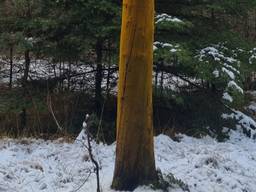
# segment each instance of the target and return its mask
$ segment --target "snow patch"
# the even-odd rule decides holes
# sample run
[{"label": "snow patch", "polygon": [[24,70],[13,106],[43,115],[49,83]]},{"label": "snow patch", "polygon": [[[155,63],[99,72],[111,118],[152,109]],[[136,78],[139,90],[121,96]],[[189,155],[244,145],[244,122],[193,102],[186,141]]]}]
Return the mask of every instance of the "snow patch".
[{"label": "snow patch", "polygon": [[180,19],[179,19],[176,17],[171,16],[165,13],[161,14],[156,16],[156,24],[158,24],[162,22],[172,22],[181,23],[185,23]]},{"label": "snow patch", "polygon": [[222,99],[223,97],[223,99],[228,101],[232,103],[233,102],[233,98],[228,94],[230,93],[225,92],[223,95]]},{"label": "snow patch", "polygon": [[243,94],[244,93],[243,89],[239,86],[237,85],[235,81],[230,81],[228,84],[229,89],[230,88],[234,88],[239,91],[239,92]]},{"label": "snow patch", "polygon": [[[231,139],[224,143],[220,143],[209,137],[198,139],[179,134],[180,142],[176,142],[164,135],[160,135],[155,138],[155,150],[156,166],[161,169],[164,174],[173,173],[175,177],[182,180],[188,185],[191,192],[217,192],[244,191],[253,192],[256,187],[256,145],[255,141],[251,140],[236,132],[231,131]],[[29,139],[25,142],[9,139],[2,139],[0,142],[0,192],[26,192],[30,191],[45,192],[70,192],[75,190],[82,186],[78,192],[86,191],[91,192],[96,191],[96,182],[95,175],[91,174],[87,181],[84,183],[93,167],[88,157],[88,153],[81,142],[67,143],[61,139],[54,141],[49,141]],[[113,175],[115,156],[115,144],[109,145],[97,144],[93,142],[93,146],[94,154],[100,164],[100,175],[101,187],[104,192],[113,192],[110,187]],[[137,187],[136,192],[154,192],[148,187]],[[172,192],[180,192],[180,189],[173,189]]]}]

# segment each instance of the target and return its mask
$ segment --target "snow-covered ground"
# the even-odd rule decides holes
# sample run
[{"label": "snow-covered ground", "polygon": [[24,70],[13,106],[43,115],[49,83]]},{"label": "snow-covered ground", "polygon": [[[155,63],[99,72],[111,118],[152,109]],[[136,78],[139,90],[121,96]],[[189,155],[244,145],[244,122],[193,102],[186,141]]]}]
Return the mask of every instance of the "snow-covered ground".
[{"label": "snow-covered ground", "polygon": [[[70,70],[71,77],[73,75],[75,76],[70,79],[71,83],[71,90],[89,90],[94,88],[94,84],[95,72],[91,72],[95,70],[95,66],[91,66],[80,63],[75,64],[63,63],[60,71],[60,64],[52,63],[50,61],[37,59],[39,60],[31,60],[31,64],[29,74],[29,80],[44,80],[59,77]],[[178,90],[178,88],[189,84],[178,77],[167,73],[163,73],[163,87],[168,88],[172,90]],[[13,69],[13,86],[16,87],[18,82],[20,82],[24,71],[24,59],[15,59]],[[8,61],[1,59],[0,55],[0,84],[8,85],[9,81],[9,73],[10,67]],[[117,71],[113,71],[110,76],[110,93],[114,95],[117,93],[117,85],[118,73]],[[107,72],[105,69],[103,72],[102,88],[105,89],[107,88]],[[159,42],[154,43],[159,46],[169,46],[170,50],[176,49],[178,45],[162,44]],[[161,79],[161,75],[159,72],[157,80],[159,86]],[[155,72],[153,72],[152,79],[155,85]],[[192,82],[197,83],[197,79],[187,79]],[[64,81],[64,86],[68,86],[67,80]],[[107,63],[105,67],[107,69]],[[113,69],[116,66],[112,66]]]},{"label": "snow-covered ground", "polygon": [[[166,136],[162,135],[155,138],[155,149],[156,165],[165,174],[172,173],[188,185],[191,192],[254,192],[256,188],[256,142],[236,132],[231,132],[231,138],[227,142],[219,143],[213,139],[208,137],[201,139],[197,139],[181,135],[181,142],[176,142]],[[81,142],[68,143],[61,139],[53,141],[33,140],[22,140],[2,139],[0,142],[0,192],[64,192],[81,191],[92,192],[96,191],[96,182],[94,173],[90,174],[93,169],[93,166],[89,159],[88,153]],[[114,163],[115,143],[109,146],[101,144],[97,144],[93,143],[94,154],[101,166],[100,175],[101,181],[101,185],[103,192],[111,192],[110,186],[112,178]],[[135,190],[136,192],[151,191],[149,187],[140,187]],[[170,191],[176,192],[181,191],[181,189],[174,189]],[[88,179],[85,183],[86,177]]]}]

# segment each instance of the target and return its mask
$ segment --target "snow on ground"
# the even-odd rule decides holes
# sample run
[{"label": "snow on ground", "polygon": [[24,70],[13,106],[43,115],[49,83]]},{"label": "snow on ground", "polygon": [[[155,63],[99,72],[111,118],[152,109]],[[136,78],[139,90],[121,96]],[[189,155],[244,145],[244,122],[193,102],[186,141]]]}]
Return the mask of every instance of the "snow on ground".
[{"label": "snow on ground", "polygon": [[225,119],[233,119],[237,121],[239,123],[236,125],[237,129],[244,129],[244,131],[248,132],[248,136],[253,139],[256,139],[256,123],[253,118],[240,111],[234,110],[233,109],[233,113],[229,114],[222,114],[222,118]]},{"label": "snow on ground", "polygon": [[247,108],[253,112],[254,114],[256,111],[256,102],[252,101],[254,102],[251,102],[249,106]]},{"label": "snow on ground", "polygon": [[[231,132],[231,139],[223,143],[219,143],[212,138],[206,137],[202,139],[198,139],[180,135],[182,137],[180,142],[176,142],[166,136],[162,135],[155,138],[156,163],[157,167],[161,169],[164,174],[172,173],[178,178],[188,184],[191,192],[254,192],[256,187],[256,142],[243,136],[236,132]],[[69,192],[76,191],[84,182],[93,166],[83,145],[80,141],[72,143],[67,143],[60,139],[55,141],[31,140],[23,140],[1,139],[0,144],[0,192]],[[114,159],[115,143],[109,146],[101,144],[97,144],[93,143],[94,153],[100,163],[101,168],[100,175],[103,192],[111,192],[110,187],[114,164]],[[88,180],[79,191],[93,192],[96,191],[95,175],[92,173]],[[139,187],[134,191],[139,192],[152,191],[147,187]],[[176,192],[181,191],[181,189],[173,189],[172,192]]]}]

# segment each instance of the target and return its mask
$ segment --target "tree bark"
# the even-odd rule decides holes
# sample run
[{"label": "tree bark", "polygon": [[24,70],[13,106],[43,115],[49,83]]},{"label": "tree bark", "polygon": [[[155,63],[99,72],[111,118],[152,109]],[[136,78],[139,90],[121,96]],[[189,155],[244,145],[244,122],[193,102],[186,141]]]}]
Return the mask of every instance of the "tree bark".
[{"label": "tree bark", "polygon": [[120,54],[119,75],[118,96],[117,129],[117,137],[116,158],[114,176],[112,184],[112,188],[119,190],[132,190],[139,185],[148,184],[156,180],[156,173],[154,155],[153,135],[152,114],[152,81],[153,59],[153,46],[154,24],[154,0],[123,0],[123,7],[121,41]]},{"label": "tree bark", "polygon": [[164,84],[164,71],[161,72],[160,86],[160,95],[163,96]]},{"label": "tree bark", "polygon": [[[25,62],[24,73],[22,81],[23,93],[23,97],[26,98],[28,90],[27,83],[28,78],[29,74],[30,62],[30,51],[28,50],[26,50],[24,54],[25,58]],[[25,129],[27,125],[27,115],[26,104],[22,109],[21,113],[20,114],[20,121],[21,119],[20,127],[20,131],[19,129],[20,133],[18,134],[22,134],[22,133]]]},{"label": "tree bark", "polygon": [[27,83],[29,73],[30,63],[30,52],[31,51],[27,50],[25,52],[25,64],[24,71],[23,80],[22,84],[23,82],[23,87],[25,87]]},{"label": "tree bark", "polygon": [[103,76],[102,71],[102,61],[103,53],[102,55],[103,44],[101,40],[98,40],[96,44],[96,53],[97,59],[96,64],[97,64],[96,68],[95,81],[95,103],[96,113],[99,117],[101,115],[102,107],[102,80]]},{"label": "tree bark", "polygon": [[9,82],[9,87],[11,90],[12,86],[13,74],[13,47],[10,47],[10,67]]},{"label": "tree bark", "polygon": [[107,76],[107,81],[106,92],[106,96],[107,100],[109,98],[110,90],[110,81],[111,69],[110,71],[111,67],[111,45],[109,41],[108,46],[108,61]]},{"label": "tree bark", "polygon": [[158,84],[158,76],[159,74],[158,63],[156,63],[155,74],[155,95],[157,95],[157,91],[158,87],[157,88]]},{"label": "tree bark", "polygon": [[67,79],[68,85],[67,86],[67,90],[70,91],[71,85],[71,73],[72,67],[71,60],[69,60],[68,66]]}]

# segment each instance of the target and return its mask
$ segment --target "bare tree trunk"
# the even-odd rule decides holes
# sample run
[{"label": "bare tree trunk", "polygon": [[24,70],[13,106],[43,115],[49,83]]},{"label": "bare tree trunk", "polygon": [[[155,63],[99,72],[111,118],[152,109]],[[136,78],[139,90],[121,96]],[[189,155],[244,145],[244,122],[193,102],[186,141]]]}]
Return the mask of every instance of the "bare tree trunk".
[{"label": "bare tree trunk", "polygon": [[[64,72],[63,73],[62,63],[62,59],[60,56],[59,61],[59,77],[61,77],[62,76]],[[59,85],[59,90],[57,91],[62,92],[63,90],[64,84],[63,86],[64,82],[63,79],[61,79]],[[63,64],[64,66],[64,62],[63,60]]]},{"label": "bare tree trunk", "polygon": [[95,106],[97,115],[100,116],[102,109],[102,80],[103,76],[102,71],[102,61],[103,55],[102,51],[103,47],[103,44],[101,40],[98,40],[96,44],[96,51],[97,59],[96,64],[97,64],[96,68],[95,81]]},{"label": "bare tree trunk", "polygon": [[158,81],[159,70],[158,67],[158,63],[156,63],[155,77],[155,95],[157,95],[157,91]]},{"label": "bare tree trunk", "polygon": [[111,71],[110,73],[111,63],[111,48],[110,43],[109,41],[108,50],[109,50],[108,57],[108,62],[107,77],[107,81],[106,94],[107,96],[105,97],[109,98],[110,88],[110,77]]},{"label": "bare tree trunk", "polygon": [[9,82],[9,87],[11,90],[12,86],[13,74],[13,47],[11,47],[10,50],[10,67]]},{"label": "bare tree trunk", "polygon": [[[30,51],[28,50],[26,50],[24,54],[25,58],[24,74],[23,77],[22,81],[23,93],[23,97],[26,98],[28,90],[27,83],[29,74],[30,62]],[[20,114],[20,134],[26,129],[27,123],[27,112],[26,107],[25,105],[22,109],[21,113]]]},{"label": "bare tree trunk", "polygon": [[122,27],[120,53],[119,75],[117,121],[117,137],[116,158],[114,176],[112,184],[112,188],[119,190],[132,190],[139,185],[152,183],[156,178],[156,173],[154,156],[153,137],[152,112],[152,87],[153,53],[154,12],[154,0],[124,0],[123,4]]},{"label": "bare tree trunk", "polygon": [[30,62],[30,52],[31,51],[27,50],[25,52],[25,64],[24,71],[23,80],[22,84],[23,82],[23,87],[24,87],[26,86],[29,74]]},{"label": "bare tree trunk", "polygon": [[164,73],[162,70],[161,74],[160,85],[160,95],[162,96],[163,95],[164,83]]},{"label": "bare tree trunk", "polygon": [[164,71],[163,70],[164,66],[164,62],[161,58],[161,60],[159,64],[161,74],[160,79],[160,95],[162,96],[163,95],[164,83]]},{"label": "bare tree trunk", "polygon": [[67,84],[68,88],[67,88],[69,92],[71,85],[71,71],[72,69],[71,60],[69,60],[68,69],[67,77],[68,85]]}]

